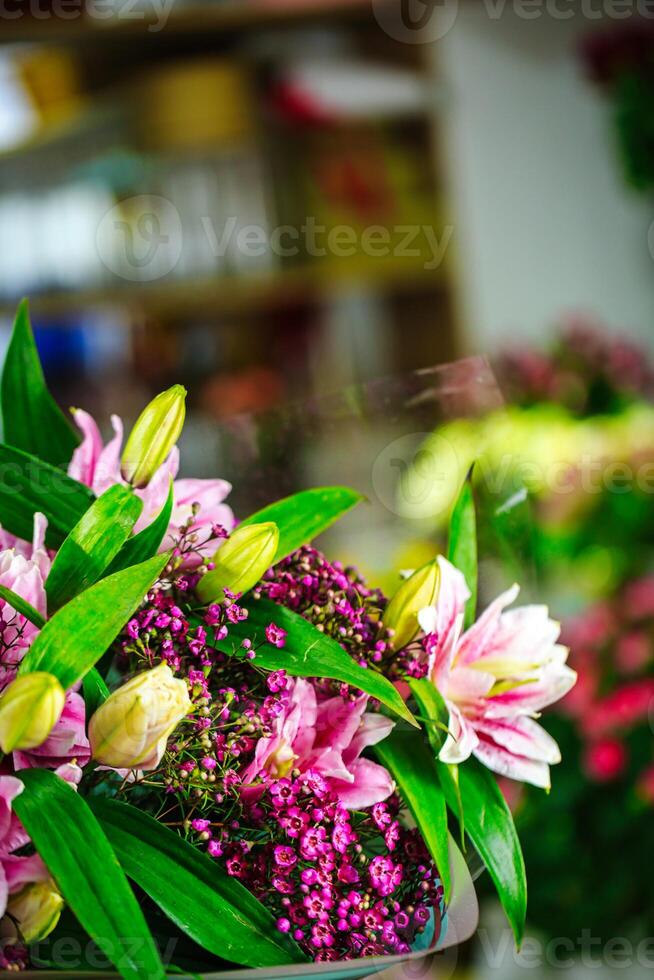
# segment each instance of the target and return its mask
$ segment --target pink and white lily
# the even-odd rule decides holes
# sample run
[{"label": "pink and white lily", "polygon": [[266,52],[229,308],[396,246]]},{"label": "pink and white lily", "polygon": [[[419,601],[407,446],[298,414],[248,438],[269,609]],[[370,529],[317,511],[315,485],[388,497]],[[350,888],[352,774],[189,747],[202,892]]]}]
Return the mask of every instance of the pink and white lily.
[{"label": "pink and white lily", "polygon": [[[198,514],[189,529],[198,535],[197,553],[209,557],[219,546],[222,540],[211,532],[217,525],[230,532],[235,524],[233,510],[224,502],[232,487],[227,481],[219,479],[175,479],[179,469],[179,449],[175,447],[147,486],[134,492],[143,500],[143,511],[135,526],[137,532],[151,523],[164,505],[168,496],[170,480],[174,480],[174,505],[168,532],[162,544],[162,550],[172,547],[181,527],[192,517],[194,504],[198,504]],[[90,487],[99,495],[113,485],[125,482],[121,475],[121,459],[123,436],[123,422],[117,415],[111,416],[114,436],[105,446],[95,420],[87,413],[78,409],[73,412],[74,419],[83,435],[83,441],[73,454],[68,470],[70,476]]]},{"label": "pink and white lily", "polygon": [[394,782],[386,768],[360,756],[364,749],[377,743],[386,737],[394,726],[393,721],[380,714],[366,711],[369,698],[363,694],[353,701],[338,696],[319,701],[313,686],[301,677],[289,681],[287,705],[275,720],[275,727],[271,737],[259,739],[254,759],[242,775],[243,785],[250,783],[258,777],[278,779],[286,776],[294,769],[319,773],[338,797],[343,806],[352,809],[367,807],[384,800],[393,792]]},{"label": "pink and white lily", "polygon": [[418,618],[425,637],[424,643],[429,655],[428,676],[445,700],[449,711],[449,734],[440,752],[441,761],[452,764],[462,763],[472,755],[499,775],[546,788],[550,786],[550,765],[560,762],[560,753],[556,743],[535,720],[541,710],[562,698],[575,684],[577,674],[566,665],[568,649],[557,642],[560,631],[559,624],[549,618],[547,606],[531,605],[505,611],[517,598],[520,589],[515,585],[498,597],[469,629],[463,633],[464,608],[469,592],[462,574],[442,556],[439,561],[441,575],[440,590],[435,605],[422,609]]},{"label": "pink and white lily", "polygon": [[[45,616],[47,600],[45,588],[45,581],[50,569],[51,561],[44,544],[47,522],[43,514],[37,513],[34,518],[34,532],[32,544],[21,541],[4,531],[0,530],[0,545],[4,550],[0,550],[0,584],[10,589],[33,606],[41,615]],[[0,690],[13,680],[18,666],[39,629],[15,611],[6,600],[0,600],[0,632],[5,653],[0,668]]]}]

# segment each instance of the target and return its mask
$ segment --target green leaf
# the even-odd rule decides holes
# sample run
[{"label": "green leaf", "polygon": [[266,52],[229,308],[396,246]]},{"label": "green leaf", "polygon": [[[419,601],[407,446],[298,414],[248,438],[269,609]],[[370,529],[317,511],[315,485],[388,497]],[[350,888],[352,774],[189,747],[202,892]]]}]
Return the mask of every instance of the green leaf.
[{"label": "green leaf", "polygon": [[412,693],[418,705],[423,722],[426,726],[428,738],[437,757],[445,741],[447,735],[449,719],[449,711],[442,696],[435,686],[426,678],[421,679],[409,679],[409,685]]},{"label": "green leaf", "polygon": [[449,764],[438,761],[437,764],[437,772],[446,797],[452,803],[451,808],[458,821],[459,829],[459,838],[462,852],[466,851],[465,828],[465,815],[459,781],[459,766],[455,764]]},{"label": "green leaf", "polygon": [[449,860],[447,809],[445,799],[439,782],[434,758],[424,732],[397,728],[372,749],[381,762],[391,773],[397,784],[403,800],[409,808],[422,834],[442,880],[446,903],[451,896],[451,880]]},{"label": "green leaf", "polygon": [[465,850],[464,823],[464,816],[458,783],[458,766],[438,762],[438,756],[447,736],[449,721],[449,710],[441,694],[437,689],[428,679],[409,679],[409,686],[418,706],[420,715],[427,723],[428,737],[435,755],[436,767],[441,784],[447,780],[447,788],[458,803],[456,814],[459,823],[461,844]]},{"label": "green leaf", "polygon": [[295,943],[282,935],[276,928],[274,917],[238,880],[227,875],[213,861],[191,844],[150,816],[128,804],[109,800],[96,800],[91,805],[128,876],[138,884],[185,934],[209,951],[239,965],[254,967],[283,966],[293,962],[303,962],[306,958]]},{"label": "green leaf", "polygon": [[4,438],[8,444],[36,456],[58,467],[66,468],[80,439],[70,422],[53,399],[46,385],[31,327],[27,300],[23,300],[19,305],[10,342],[7,350],[0,386],[0,398],[2,409]]},{"label": "green leaf", "polygon": [[[325,635],[297,614],[268,600],[260,599],[246,603],[249,613],[248,620],[243,623],[230,625],[229,638],[217,644],[219,648],[235,656],[245,656],[247,652],[240,647],[239,639],[247,637],[253,640],[256,650],[255,665],[266,670],[285,669],[291,676],[330,678],[343,682],[363,691],[384,704],[395,713],[417,727],[417,723],[398,691],[388,679],[373,669],[360,667],[335,640]],[[284,648],[278,648],[268,643],[265,634],[265,627],[274,622],[287,633]]]},{"label": "green leaf", "polygon": [[39,629],[42,629],[46,621],[44,617],[32,605],[10,589],[4,586],[0,585],[0,599],[2,599],[7,603],[18,613]]},{"label": "green leaf", "polygon": [[129,487],[114,485],[107,490],[92,505],[66,538],[56,556],[45,584],[48,601],[48,612],[51,614],[97,581],[127,540],[142,510],[142,502]]},{"label": "green leaf", "polygon": [[476,481],[475,494],[479,519],[479,529],[480,549],[500,561],[507,587],[516,581],[520,582],[523,596],[529,593],[536,595],[538,578],[535,566],[534,528],[528,491],[518,474],[508,472],[502,482],[502,494],[493,493],[483,480]]},{"label": "green leaf", "polygon": [[170,523],[174,502],[174,494],[172,479],[166,502],[155,519],[138,533],[126,541],[105,574],[112,574],[153,557],[157,554],[161,546]]},{"label": "green leaf", "polygon": [[108,697],[110,692],[105,682],[96,668],[92,667],[83,678],[82,691],[86,709],[86,716],[88,720]]},{"label": "green leaf", "polygon": [[75,480],[71,479],[61,470],[11,446],[0,444],[0,524],[4,530],[26,540],[31,540],[33,535],[34,514],[41,511],[47,519],[46,544],[53,549],[59,548],[68,534],[92,504],[95,498],[91,490]]},{"label": "green leaf", "polygon": [[[492,773],[473,758],[458,767],[461,799],[465,816],[466,832],[489,872],[519,946],[524,933],[527,901],[527,885],[524,861],[518,837],[511,813]],[[448,805],[452,810],[456,810],[457,802],[447,784],[443,783]]]},{"label": "green leaf", "polygon": [[26,787],[12,805],[62,894],[82,926],[115,965],[123,977],[136,977],[145,980],[163,980],[165,973],[143,915],[109,842],[96,818],[81,795],[71,786],[51,771],[39,769],[26,769],[17,774]]},{"label": "green leaf", "polygon": [[468,628],[474,621],[476,612],[478,567],[476,520],[475,505],[472,488],[472,470],[467,476],[454,507],[450,523],[449,536],[448,557],[451,563],[463,573],[470,593],[465,609],[464,628]]},{"label": "green leaf", "polygon": [[111,644],[137,608],[169,559],[169,554],[164,554],[101,580],[61,608],[46,624],[29,649],[19,668],[20,675],[35,671],[46,671],[57,677],[64,688],[68,689],[89,671]]},{"label": "green leaf", "polygon": [[244,520],[241,526],[256,523],[274,522],[279,529],[280,537],[275,562],[279,561],[303,545],[307,544],[365,498],[357,492],[346,487],[337,486],[307,489],[273,503]]}]

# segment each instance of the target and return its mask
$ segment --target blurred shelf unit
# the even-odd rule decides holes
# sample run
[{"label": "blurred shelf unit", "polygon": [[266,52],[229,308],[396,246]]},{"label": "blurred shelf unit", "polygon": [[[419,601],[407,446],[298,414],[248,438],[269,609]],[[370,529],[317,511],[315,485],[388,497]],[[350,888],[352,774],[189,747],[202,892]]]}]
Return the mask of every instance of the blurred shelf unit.
[{"label": "blurred shelf unit", "polygon": [[[396,42],[377,25],[371,0],[220,0],[186,7],[176,0],[161,31],[148,20],[13,21],[3,26],[0,48],[12,60],[15,81],[27,95],[35,121],[31,132],[0,150],[0,313],[8,316],[19,296],[29,293],[35,315],[59,321],[99,308],[117,307],[136,322],[144,316],[182,328],[195,315],[216,326],[226,318],[329,305],[357,292],[376,297],[400,331],[408,314],[438,348],[456,350],[455,287],[449,219],[440,160],[438,118],[443,92],[421,47]],[[138,0],[137,10],[157,9],[152,0]],[[28,45],[1,44],[13,40],[36,42]]]},{"label": "blurred shelf unit", "polygon": [[[33,315],[39,318],[57,317],[68,312],[81,313],[89,309],[119,306],[135,314],[164,318],[170,321],[206,314],[229,316],[247,315],[267,311],[282,311],[288,307],[318,305],[326,299],[349,294],[351,290],[380,291],[391,296],[420,295],[448,289],[445,275],[435,282],[433,274],[416,265],[404,267],[390,264],[382,268],[372,264],[366,272],[332,265],[328,269],[307,267],[272,275],[230,277],[223,280],[207,279],[151,284],[124,284],[115,288],[46,292],[33,296],[30,304]],[[6,302],[0,304],[0,316],[12,317],[16,305]]]},{"label": "blurred shelf unit", "polygon": [[[38,18],[26,16],[7,20],[0,36],[0,44],[32,42],[77,44],[81,41],[95,45],[123,43],[134,37],[144,40],[165,30],[165,37],[204,34],[231,36],[271,28],[284,28],[338,21],[353,21],[368,17],[371,11],[371,0],[258,0],[211,0],[207,2],[175,2],[170,6],[163,29],[160,16],[152,13],[152,6],[138,1],[109,3],[105,1],[98,8],[97,16],[79,9],[79,15],[70,14],[65,18],[40,14]],[[42,5],[47,11],[47,2]]]}]

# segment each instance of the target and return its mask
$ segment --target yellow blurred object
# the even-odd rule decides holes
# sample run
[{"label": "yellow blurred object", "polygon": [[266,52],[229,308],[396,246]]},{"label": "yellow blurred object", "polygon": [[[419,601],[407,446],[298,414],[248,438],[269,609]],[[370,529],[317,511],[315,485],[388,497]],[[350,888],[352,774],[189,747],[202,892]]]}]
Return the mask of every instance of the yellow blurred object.
[{"label": "yellow blurred object", "polygon": [[255,112],[249,75],[246,67],[234,62],[215,59],[196,59],[167,65],[147,75],[138,89],[141,102],[138,114],[139,137],[149,149],[199,151],[248,142],[253,138]]},{"label": "yellow blurred object", "polygon": [[50,48],[38,48],[30,50],[17,59],[16,63],[20,79],[43,125],[62,122],[78,113],[85,103],[81,93],[81,84],[77,63],[67,50]]}]

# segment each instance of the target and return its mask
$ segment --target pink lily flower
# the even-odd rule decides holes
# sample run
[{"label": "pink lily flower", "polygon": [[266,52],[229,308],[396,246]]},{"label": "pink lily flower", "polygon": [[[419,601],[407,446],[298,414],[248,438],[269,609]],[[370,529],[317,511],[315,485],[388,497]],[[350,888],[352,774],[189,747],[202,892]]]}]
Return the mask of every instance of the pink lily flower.
[{"label": "pink lily flower", "polygon": [[[10,589],[33,606],[44,617],[48,608],[45,585],[51,562],[44,543],[47,522],[43,514],[37,513],[34,518],[34,534],[32,544],[22,542],[5,532],[0,530],[0,543],[4,548],[0,553],[0,584]],[[0,600],[0,622],[3,644],[7,651],[0,669],[0,688],[4,688],[15,676],[17,667],[38,631],[37,627],[20,615],[4,600]]]},{"label": "pink lily flower", "polygon": [[363,695],[352,701],[337,696],[319,702],[312,684],[301,678],[289,681],[287,705],[275,720],[275,728],[271,737],[259,739],[253,761],[242,775],[243,784],[252,783],[257,777],[278,779],[287,776],[293,769],[316,772],[323,777],[345,807],[352,809],[370,806],[386,799],[394,790],[393,780],[385,768],[360,756],[364,749],[384,739],[395,725],[383,715],[366,711],[369,696]]},{"label": "pink lily flower", "polygon": [[469,594],[463,575],[442,556],[439,560],[441,575],[440,591],[435,605],[422,610],[418,617],[429,655],[429,678],[445,699],[449,712],[449,735],[440,752],[441,761],[452,764],[462,763],[472,755],[489,768],[500,775],[545,788],[550,786],[550,766],[561,761],[557,744],[534,719],[542,709],[564,697],[576,682],[576,673],[565,665],[569,650],[557,642],[560,630],[559,624],[550,619],[546,607],[533,605],[504,611],[518,596],[519,588],[515,585],[496,599],[467,631],[462,633],[465,603]]},{"label": "pink lily flower", "polygon": [[23,783],[12,775],[0,775],[0,918],[5,912],[9,895],[20,890],[26,884],[37,881],[47,880],[49,874],[39,855],[19,856],[11,853],[29,842],[29,837],[13,811],[12,806],[13,801],[24,789]]},{"label": "pink lily flower", "polygon": [[[147,486],[134,492],[143,500],[143,511],[135,526],[136,532],[148,526],[161,510],[167,499],[170,480],[174,479],[174,504],[167,535],[162,544],[162,550],[172,548],[181,528],[192,516],[194,503],[200,506],[190,530],[198,536],[197,552],[208,557],[220,546],[221,538],[212,532],[217,525],[230,532],[235,524],[233,511],[224,501],[231,490],[231,484],[221,479],[175,479],[179,468],[179,449],[175,447]],[[74,419],[83,435],[83,441],[73,454],[68,470],[70,476],[90,487],[98,495],[117,483],[124,484],[120,469],[123,437],[123,423],[117,415],[111,415],[114,437],[104,446],[96,421],[87,413],[78,409],[73,412]],[[198,563],[195,555],[189,564]]]}]

